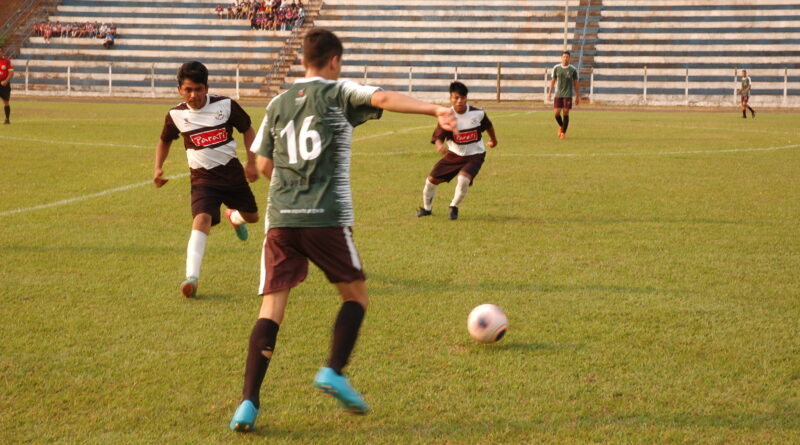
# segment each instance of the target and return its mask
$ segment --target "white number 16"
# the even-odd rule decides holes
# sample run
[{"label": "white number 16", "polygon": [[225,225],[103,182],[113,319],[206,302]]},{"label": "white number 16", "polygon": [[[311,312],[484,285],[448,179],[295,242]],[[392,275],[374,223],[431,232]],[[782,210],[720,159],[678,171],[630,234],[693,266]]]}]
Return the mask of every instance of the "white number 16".
[{"label": "white number 16", "polygon": [[[286,136],[288,149],[289,163],[295,165],[298,161],[298,143],[299,145],[299,153],[301,158],[306,161],[315,159],[321,154],[322,148],[320,136],[318,132],[309,128],[315,116],[309,116],[304,119],[299,136],[296,140],[294,122],[290,121],[280,133],[281,137]],[[311,148],[309,151],[308,142],[309,138],[311,142]]]}]

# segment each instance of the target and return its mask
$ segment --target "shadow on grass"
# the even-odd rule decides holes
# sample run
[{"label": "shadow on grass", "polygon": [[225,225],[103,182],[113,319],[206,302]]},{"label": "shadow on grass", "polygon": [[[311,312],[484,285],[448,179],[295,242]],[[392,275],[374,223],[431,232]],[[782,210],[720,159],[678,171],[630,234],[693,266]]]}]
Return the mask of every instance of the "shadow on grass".
[{"label": "shadow on grass", "polygon": [[471,220],[477,222],[482,222],[501,223],[505,222],[514,223],[520,222],[528,224],[543,225],[578,224],[601,225],[634,224],[699,225],[756,225],[761,224],[757,221],[740,221],[724,220],[704,218],[686,218],[682,219],[672,218],[559,218],[555,219],[543,218],[497,214],[481,214],[483,215],[465,216],[462,220],[467,223]]}]

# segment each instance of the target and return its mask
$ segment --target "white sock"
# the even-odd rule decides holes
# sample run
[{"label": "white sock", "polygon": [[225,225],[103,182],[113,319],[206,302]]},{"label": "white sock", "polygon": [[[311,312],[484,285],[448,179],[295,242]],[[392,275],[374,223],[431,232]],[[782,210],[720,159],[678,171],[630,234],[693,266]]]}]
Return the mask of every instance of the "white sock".
[{"label": "white sock", "polygon": [[470,179],[463,175],[458,174],[458,182],[456,186],[453,199],[449,206],[456,207],[462,202],[466,195],[470,184]]},{"label": "white sock", "polygon": [[247,221],[243,218],[238,210],[236,210],[230,214],[230,219],[234,224],[238,225],[242,225],[247,223]]},{"label": "white sock", "polygon": [[208,235],[198,230],[192,230],[187,249],[186,273],[186,277],[192,277],[199,278],[200,274],[200,269],[204,253],[206,242]]},{"label": "white sock", "polygon": [[432,201],[435,194],[436,184],[433,184],[427,177],[423,191],[423,209],[430,211],[432,208]]}]

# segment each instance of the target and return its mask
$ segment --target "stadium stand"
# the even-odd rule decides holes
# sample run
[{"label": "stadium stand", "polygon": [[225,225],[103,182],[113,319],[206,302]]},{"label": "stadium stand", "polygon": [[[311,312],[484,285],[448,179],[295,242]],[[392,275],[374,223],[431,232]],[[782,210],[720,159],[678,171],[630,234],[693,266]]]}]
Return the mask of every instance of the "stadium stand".
[{"label": "stadium stand", "polygon": [[27,85],[16,89],[49,94],[56,92],[75,94],[107,94],[112,90],[114,95],[174,96],[176,66],[183,61],[199,60],[208,65],[212,76],[210,82],[218,93],[239,96],[259,96],[267,72],[283,49],[292,31],[251,30],[247,19],[218,19],[214,10],[219,0],[180,0],[158,1],[136,0],[65,0],[48,19],[53,23],[114,23],[117,28],[117,38],[113,49],[103,49],[102,40],[89,38],[51,38],[47,44],[42,37],[30,37],[14,61],[17,68],[18,83],[27,76]]},{"label": "stadium stand", "polygon": [[[565,4],[569,5],[567,39],[573,43],[580,0],[526,0],[462,0],[457,2],[438,0],[326,0],[315,23],[332,30],[341,37],[346,49],[342,77],[377,85],[387,89],[408,92],[423,99],[440,100],[450,81],[457,77],[468,85],[472,99],[496,99],[498,64],[501,72],[500,90],[502,100],[542,100],[545,72],[557,63],[564,47],[565,29]],[[304,73],[298,59],[289,72],[284,87]]]},{"label": "stadium stand", "polygon": [[[316,0],[316,9],[307,8],[309,21],[336,31],[344,41],[346,53],[342,77],[405,92],[427,100],[440,100],[450,81],[456,77],[469,85],[472,99],[493,100],[499,96],[503,100],[543,100],[548,74],[564,48],[571,50],[573,63],[581,72],[582,95],[602,104],[734,105],[735,73],[746,68],[754,82],[753,95],[761,106],[800,106],[800,0],[458,0],[324,0]],[[240,95],[272,96],[304,73],[298,59],[300,34],[287,31],[251,31],[246,20],[217,19],[214,10],[218,0],[66,0],[48,20],[65,22],[116,22],[119,34],[114,49],[106,50],[91,39],[52,39],[48,45],[39,38],[29,38],[15,61],[19,83],[27,70],[30,91],[65,91],[68,67],[71,91],[107,94],[110,65],[116,95],[174,95],[174,72],[177,62],[193,58],[209,63],[216,87],[233,96],[238,66]]]},{"label": "stadium stand", "polygon": [[735,74],[745,68],[753,81],[753,94],[760,105],[800,107],[800,2],[783,0],[730,0],[725,2],[688,0],[597,0],[593,2],[601,14],[593,64],[593,101],[605,103],[728,105],[738,103],[734,93],[739,84]]}]

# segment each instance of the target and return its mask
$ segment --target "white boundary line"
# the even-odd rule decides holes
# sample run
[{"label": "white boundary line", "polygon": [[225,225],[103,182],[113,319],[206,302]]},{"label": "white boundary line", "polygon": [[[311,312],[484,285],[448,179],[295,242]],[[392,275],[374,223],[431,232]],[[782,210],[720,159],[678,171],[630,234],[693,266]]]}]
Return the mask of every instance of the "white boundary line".
[{"label": "white boundary line", "polygon": [[[76,197],[54,202],[26,208],[22,208],[0,212],[0,216],[5,216],[60,206],[93,198],[99,197],[118,192],[140,187],[152,184],[152,181],[145,181],[141,182],[110,189],[96,193]],[[188,176],[188,172],[173,176],[167,178],[169,179],[176,179]]]},{"label": "white boundary line", "polygon": [[91,143],[76,141],[61,141],[41,139],[27,138],[7,136],[0,135],[0,139],[12,140],[30,142],[35,142],[60,145],[72,145],[95,146],[101,146],[125,148],[150,149],[155,150],[155,145],[151,146],[129,145],[105,143]]},{"label": "white boundary line", "polygon": [[[788,150],[800,147],[800,143],[791,145],[745,149],[707,150],[696,150],[657,152],[605,153],[502,153],[492,154],[492,156],[503,157],[543,157],[558,158],[648,156],[730,153],[757,152]],[[151,184],[153,181],[144,181],[90,194],[54,202],[25,208],[21,208],[0,212],[0,216],[6,216],[55,207],[132,189]],[[56,141],[13,137],[7,136],[0,136],[3,139],[49,143],[138,148],[153,148],[146,146]],[[427,125],[391,131],[359,138],[352,140],[355,142],[414,131],[432,127]],[[383,156],[417,154],[427,154],[431,151],[405,151],[401,152],[361,153],[351,153],[355,156]],[[168,177],[168,179],[178,179],[188,176],[188,173]],[[528,114],[533,112],[522,112],[504,116],[505,117],[523,114]]]}]

